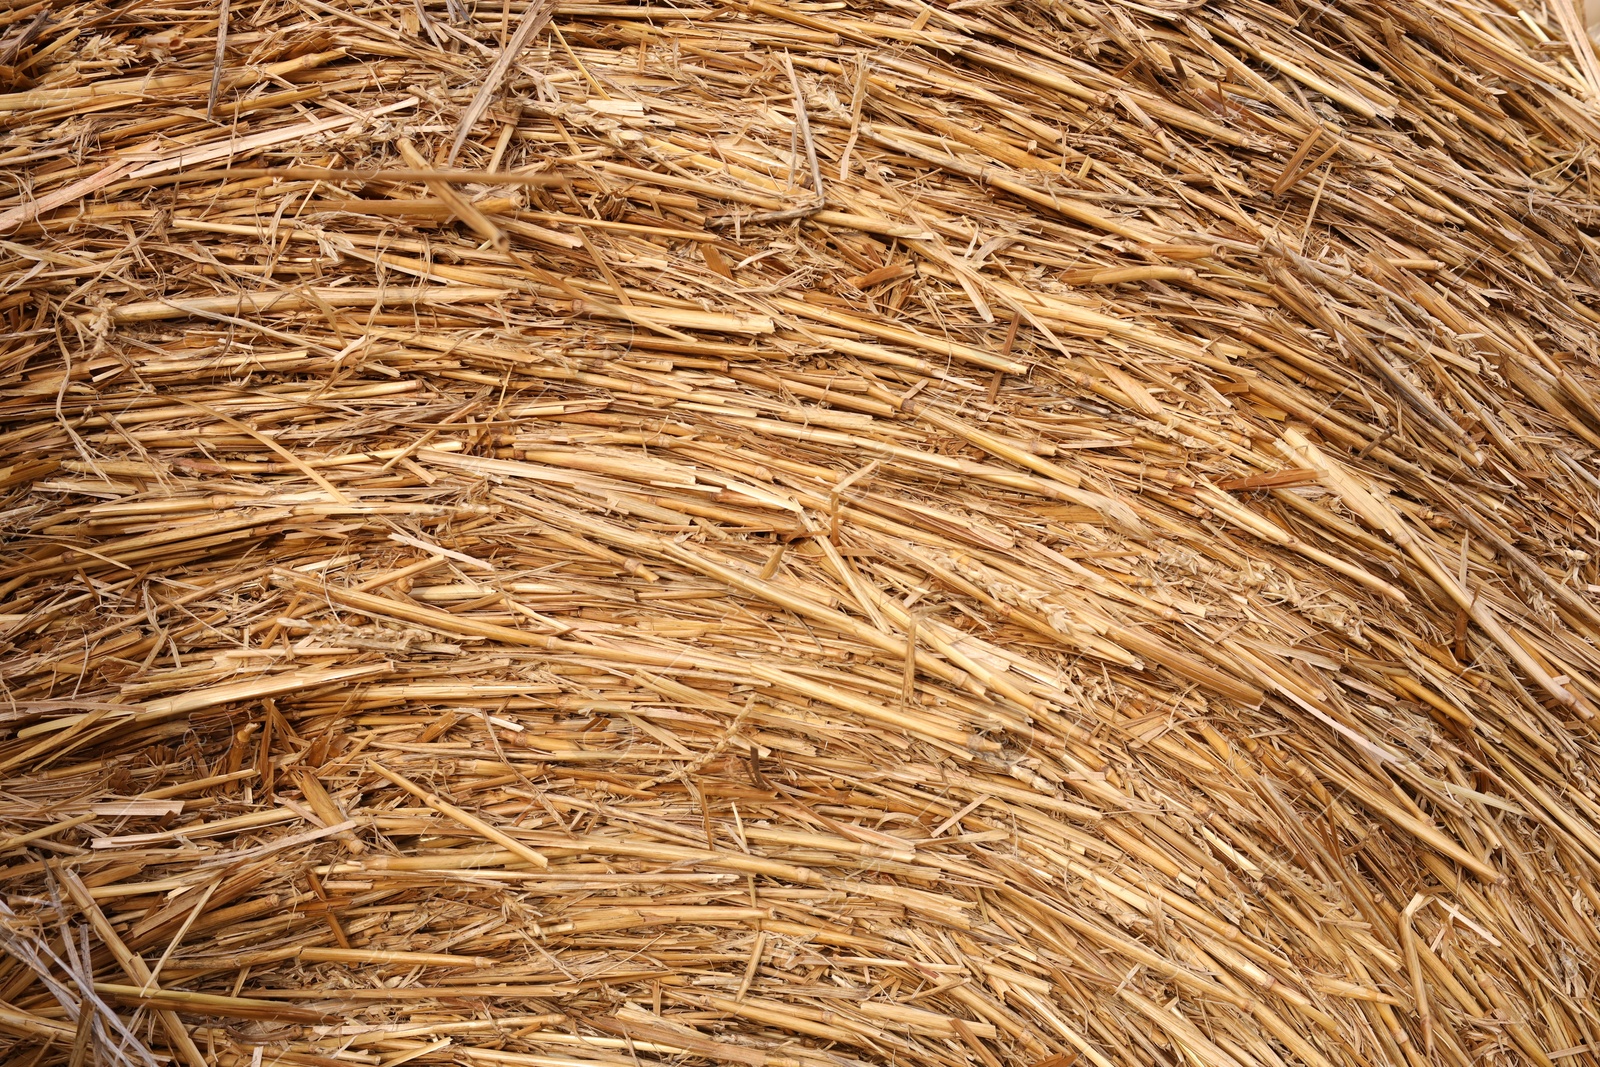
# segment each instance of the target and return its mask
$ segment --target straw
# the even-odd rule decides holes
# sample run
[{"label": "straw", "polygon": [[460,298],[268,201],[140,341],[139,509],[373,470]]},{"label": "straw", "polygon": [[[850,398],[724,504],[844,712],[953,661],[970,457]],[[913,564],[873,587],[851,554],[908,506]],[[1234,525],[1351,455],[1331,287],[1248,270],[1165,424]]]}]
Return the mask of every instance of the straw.
[{"label": "straw", "polygon": [[0,936],[0,1061],[8,1064],[735,1065],[957,1067],[1600,1064],[1599,966],[1600,406],[1596,55],[1572,4],[1405,0],[1388,3],[720,3],[176,0],[165,5],[21,4],[0,13]]}]

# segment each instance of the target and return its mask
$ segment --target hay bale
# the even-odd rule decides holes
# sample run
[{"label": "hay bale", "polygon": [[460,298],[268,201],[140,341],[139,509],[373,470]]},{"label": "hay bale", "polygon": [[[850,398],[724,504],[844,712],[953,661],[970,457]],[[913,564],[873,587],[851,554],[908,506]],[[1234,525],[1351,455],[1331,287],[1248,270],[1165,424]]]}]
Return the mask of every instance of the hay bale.
[{"label": "hay bale", "polygon": [[174,3],[14,5],[0,19],[0,316],[0,716],[0,1059],[14,1064],[904,1065],[1600,1064],[1597,472],[1596,58],[1573,3],[1423,2],[672,3]]}]

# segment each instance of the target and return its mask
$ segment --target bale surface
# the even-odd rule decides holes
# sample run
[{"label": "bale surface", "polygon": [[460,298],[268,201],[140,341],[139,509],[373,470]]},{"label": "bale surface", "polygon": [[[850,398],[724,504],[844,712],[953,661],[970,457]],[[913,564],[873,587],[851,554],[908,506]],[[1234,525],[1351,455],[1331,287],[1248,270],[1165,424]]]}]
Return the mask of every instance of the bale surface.
[{"label": "bale surface", "polygon": [[0,1056],[4,1064],[921,1067],[1599,1064],[1600,365],[1598,361],[1600,66],[1572,3],[1481,0],[599,3],[264,0],[22,4],[0,11]]}]

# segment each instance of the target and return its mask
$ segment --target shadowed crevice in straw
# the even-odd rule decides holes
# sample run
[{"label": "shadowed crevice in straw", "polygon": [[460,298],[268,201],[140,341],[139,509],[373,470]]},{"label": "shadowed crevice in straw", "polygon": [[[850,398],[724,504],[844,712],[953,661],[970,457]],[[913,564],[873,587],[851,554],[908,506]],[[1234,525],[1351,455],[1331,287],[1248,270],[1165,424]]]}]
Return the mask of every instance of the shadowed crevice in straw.
[{"label": "shadowed crevice in straw", "polygon": [[755,1067],[1598,1063],[1600,630],[1596,56],[1570,7],[1479,3],[618,3],[177,3],[0,11],[0,1060],[7,1064],[751,1065]]}]

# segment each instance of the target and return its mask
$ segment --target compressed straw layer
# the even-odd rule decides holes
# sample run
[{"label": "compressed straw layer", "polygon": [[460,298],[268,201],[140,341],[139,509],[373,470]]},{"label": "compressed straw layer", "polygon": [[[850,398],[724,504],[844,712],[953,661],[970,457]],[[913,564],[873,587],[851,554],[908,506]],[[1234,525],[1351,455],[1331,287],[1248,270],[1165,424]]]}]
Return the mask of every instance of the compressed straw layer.
[{"label": "compressed straw layer", "polygon": [[1600,68],[1573,6],[1458,0],[1373,2],[483,3],[14,4],[0,16],[0,1052],[5,1064],[962,1065],[1597,1064],[1600,807],[1596,176]]}]

